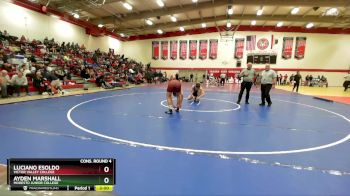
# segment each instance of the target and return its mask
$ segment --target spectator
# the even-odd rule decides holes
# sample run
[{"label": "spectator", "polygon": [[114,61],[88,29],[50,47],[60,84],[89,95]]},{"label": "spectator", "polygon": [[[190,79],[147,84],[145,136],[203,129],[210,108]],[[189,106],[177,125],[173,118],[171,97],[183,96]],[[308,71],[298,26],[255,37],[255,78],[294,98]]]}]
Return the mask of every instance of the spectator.
[{"label": "spectator", "polygon": [[67,80],[71,80],[71,74],[67,66],[65,66],[63,71]]},{"label": "spectator", "polygon": [[43,94],[44,90],[46,92],[48,91],[48,87],[45,83],[42,75],[40,71],[37,71],[33,79],[33,85],[38,91],[40,95]]},{"label": "spectator", "polygon": [[286,85],[287,83],[288,76],[289,75],[285,74],[283,80],[283,85]]},{"label": "spectator", "polygon": [[305,78],[305,86],[308,86],[309,84],[309,82],[310,78],[308,74]]},{"label": "spectator", "polygon": [[89,73],[88,68],[83,68],[81,71],[80,75],[82,78],[87,80],[88,78],[89,80]]},{"label": "spectator", "polygon": [[48,46],[49,44],[49,42],[48,37],[45,37],[44,42],[43,41],[44,45]]},{"label": "spectator", "polygon": [[294,75],[292,74],[289,79],[289,83],[292,85],[294,82]]},{"label": "spectator", "polygon": [[344,77],[345,80],[343,84],[344,90],[344,92],[347,91],[348,87],[349,89],[350,83],[350,73],[348,73],[348,75]]},{"label": "spectator", "polygon": [[27,41],[24,35],[22,35],[20,39],[21,44],[22,43],[26,43]]},{"label": "spectator", "polygon": [[152,79],[155,83],[156,84],[157,84],[158,78],[158,74],[155,70],[152,74]]},{"label": "spectator", "polygon": [[226,75],[225,73],[221,73],[220,76],[220,82],[221,86],[224,86],[225,85]]},{"label": "spectator", "polygon": [[311,87],[313,84],[312,85],[313,81],[313,76],[311,74],[309,77],[309,86]]},{"label": "spectator", "polygon": [[65,42],[62,42],[61,47],[61,49],[65,49]]},{"label": "spectator", "polygon": [[23,76],[28,77],[29,77],[33,78],[32,72],[29,70],[28,65],[27,67],[24,63],[21,68],[18,70],[23,73]]},{"label": "spectator", "polygon": [[7,30],[4,30],[3,36],[6,38],[9,38],[9,32],[8,34]]},{"label": "spectator", "polygon": [[34,55],[31,55],[31,57],[29,59],[30,62],[35,63],[37,62]]},{"label": "spectator", "polygon": [[11,80],[9,76],[7,71],[6,70],[2,70],[1,72],[0,79],[1,95],[2,98],[7,98],[8,96],[8,86],[12,85],[11,84]]},{"label": "spectator", "polygon": [[90,79],[95,80],[96,78],[96,74],[94,70],[95,69],[91,67],[88,69],[89,77]]},{"label": "spectator", "polygon": [[8,72],[12,72],[13,68],[12,64],[8,63],[4,63],[3,68]]},{"label": "spectator", "polygon": [[320,78],[320,82],[323,87],[324,84],[327,88],[328,86],[328,80],[327,79],[323,74]]},{"label": "spectator", "polygon": [[190,82],[193,82],[193,76],[194,76],[191,72],[190,77]]},{"label": "spectator", "polygon": [[109,89],[113,88],[113,86],[109,84],[109,83],[105,81],[105,75],[103,74],[97,77],[95,82],[98,87],[103,87],[101,88]]},{"label": "spectator", "polygon": [[99,75],[96,79],[95,82],[97,86],[98,87],[102,87],[102,84],[106,83],[105,82],[104,78],[104,74]]},{"label": "spectator", "polygon": [[[139,72],[138,72],[135,77],[136,84],[140,84],[144,82],[143,79],[143,77],[141,73]],[[163,83],[163,78],[162,81]]]},{"label": "spectator", "polygon": [[147,81],[147,83],[150,83],[148,84],[152,83],[152,76],[151,72],[146,72],[145,77]]},{"label": "spectator", "polygon": [[282,82],[283,78],[282,74],[280,74],[279,78],[280,82],[279,80],[280,85],[284,85],[283,84]]},{"label": "spectator", "polygon": [[59,68],[55,70],[54,73],[61,81],[64,81],[66,75],[63,69],[61,68]]},{"label": "spectator", "polygon": [[137,83],[136,82],[136,80],[135,79],[131,73],[128,73],[127,76],[128,83],[129,82],[133,84]]},{"label": "spectator", "polygon": [[23,88],[25,89],[26,93],[26,94],[30,96],[29,91],[28,85],[28,81],[26,77],[24,76],[22,72],[18,72],[18,74],[13,76],[11,80],[12,85],[17,94],[18,98],[20,95],[20,89]]},{"label": "spectator", "polygon": [[162,72],[160,71],[159,71],[157,76],[158,76],[159,81],[161,84],[164,80],[164,78],[162,77],[164,77]]}]

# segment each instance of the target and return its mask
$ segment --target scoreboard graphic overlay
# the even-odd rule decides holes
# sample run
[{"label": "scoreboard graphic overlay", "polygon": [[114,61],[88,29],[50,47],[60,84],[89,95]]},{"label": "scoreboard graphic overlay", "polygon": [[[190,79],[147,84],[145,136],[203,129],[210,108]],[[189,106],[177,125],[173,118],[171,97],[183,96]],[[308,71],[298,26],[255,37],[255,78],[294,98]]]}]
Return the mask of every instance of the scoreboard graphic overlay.
[{"label": "scoreboard graphic overlay", "polygon": [[87,191],[112,191],[115,184],[115,173],[116,163],[115,159],[109,158],[82,158],[80,159],[8,159],[7,162],[8,175],[7,182],[11,191]]}]

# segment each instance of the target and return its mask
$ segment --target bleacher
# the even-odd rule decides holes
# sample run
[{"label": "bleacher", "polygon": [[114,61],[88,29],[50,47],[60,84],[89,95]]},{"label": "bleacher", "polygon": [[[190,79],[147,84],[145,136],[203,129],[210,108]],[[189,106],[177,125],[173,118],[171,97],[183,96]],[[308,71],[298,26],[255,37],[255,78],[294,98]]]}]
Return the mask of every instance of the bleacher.
[{"label": "bleacher", "polygon": [[[122,56],[108,53],[103,53],[98,50],[93,52],[85,50],[85,46],[79,46],[73,43],[70,45],[69,43],[65,45],[63,41],[61,45],[51,40],[46,39],[42,42],[35,40],[31,42],[22,37],[21,40],[13,36],[4,37],[1,32],[0,43],[0,52],[4,55],[8,56],[7,63],[11,64],[12,68],[11,70],[7,69],[10,78],[17,73],[19,67],[31,60],[30,59],[34,58],[33,67],[34,65],[36,71],[44,69],[48,69],[52,72],[58,69],[67,69],[72,77],[63,81],[62,89],[82,89],[87,86],[90,87],[95,87],[96,77],[107,73],[111,74],[105,78],[105,81],[111,84],[121,86],[126,85],[128,81],[125,70],[129,70],[131,68],[136,69],[144,75],[141,63],[137,63]],[[90,67],[93,73],[93,77],[85,80],[80,76],[81,66]],[[29,92],[36,92],[37,90],[33,85],[32,77],[28,77]],[[0,71],[6,68],[0,57]],[[122,75],[124,72],[124,77],[116,78],[116,76]],[[100,59],[94,57],[96,56],[100,57]],[[8,43],[4,42],[5,38]]]}]

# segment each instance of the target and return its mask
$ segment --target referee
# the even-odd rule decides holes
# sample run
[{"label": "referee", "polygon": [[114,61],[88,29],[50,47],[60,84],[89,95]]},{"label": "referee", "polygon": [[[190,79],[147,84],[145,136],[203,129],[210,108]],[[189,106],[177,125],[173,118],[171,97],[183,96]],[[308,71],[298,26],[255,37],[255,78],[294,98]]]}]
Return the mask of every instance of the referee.
[{"label": "referee", "polygon": [[297,73],[294,77],[294,85],[292,91],[293,93],[294,91],[295,87],[296,88],[296,92],[298,92],[299,87],[302,76],[301,76],[299,71],[297,71]]},{"label": "referee", "polygon": [[253,69],[252,68],[252,63],[248,63],[246,69],[243,69],[239,75],[239,77],[243,77],[243,80],[241,84],[241,87],[237,102],[235,103],[240,104],[241,99],[245,89],[246,89],[246,96],[245,103],[248,104],[249,104],[249,95],[253,82],[255,74],[255,70]]},{"label": "referee", "polygon": [[262,102],[258,105],[263,106],[265,106],[265,99],[267,102],[270,107],[272,104],[270,96],[270,91],[272,87],[272,85],[274,85],[276,81],[275,81],[277,76],[276,72],[270,69],[270,65],[266,65],[264,70],[261,75],[262,76],[261,81],[261,98]]}]

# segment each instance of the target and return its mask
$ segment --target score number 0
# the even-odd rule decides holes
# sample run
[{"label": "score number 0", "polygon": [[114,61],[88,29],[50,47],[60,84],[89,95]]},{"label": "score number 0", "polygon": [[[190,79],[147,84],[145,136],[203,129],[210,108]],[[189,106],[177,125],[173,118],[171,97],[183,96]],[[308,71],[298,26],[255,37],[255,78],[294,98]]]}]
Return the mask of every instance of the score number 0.
[{"label": "score number 0", "polygon": [[[104,167],[104,172],[107,173],[109,172],[109,167],[107,166]],[[107,177],[104,178],[104,183],[107,184],[109,183],[109,178]]]}]

